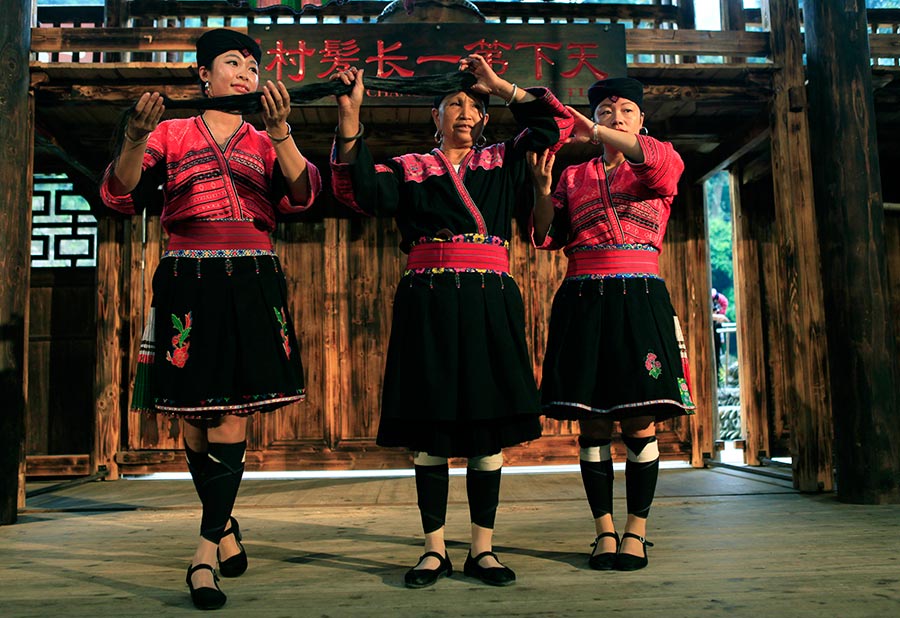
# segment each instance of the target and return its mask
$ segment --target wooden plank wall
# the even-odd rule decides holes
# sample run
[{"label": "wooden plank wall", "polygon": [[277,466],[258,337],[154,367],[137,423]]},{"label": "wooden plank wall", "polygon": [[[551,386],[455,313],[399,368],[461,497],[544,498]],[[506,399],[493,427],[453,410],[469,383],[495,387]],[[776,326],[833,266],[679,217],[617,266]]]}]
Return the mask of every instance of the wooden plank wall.
[{"label": "wooden plank wall", "polygon": [[96,290],[93,269],[35,269],[31,276],[28,363],[28,408],[26,428],[26,453],[29,463],[29,474],[36,472],[60,474],[88,472],[78,465],[77,460],[72,461],[73,469],[67,471],[58,460],[45,458],[64,455],[87,454],[91,451],[93,418],[93,396],[89,385],[93,383],[96,344],[95,325],[95,304]]}]

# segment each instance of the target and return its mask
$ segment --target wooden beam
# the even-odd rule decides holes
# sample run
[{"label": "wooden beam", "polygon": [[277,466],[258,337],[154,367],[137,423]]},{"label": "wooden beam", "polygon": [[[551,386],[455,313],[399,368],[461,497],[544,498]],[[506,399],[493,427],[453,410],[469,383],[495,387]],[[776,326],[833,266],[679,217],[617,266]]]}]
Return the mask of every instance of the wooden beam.
[{"label": "wooden beam", "polygon": [[766,58],[770,57],[770,49],[768,33],[747,31],[733,32],[686,30],[627,29],[626,34],[626,50],[630,54],[705,55],[755,57]]},{"label": "wooden beam", "polygon": [[770,139],[770,130],[767,117],[756,117],[749,125],[741,127],[737,132],[727,137],[715,150],[704,157],[705,163],[701,169],[707,169],[697,181],[702,183],[720,171],[727,169],[749,154],[757,150]]},{"label": "wooden beam", "polygon": [[786,385],[783,404],[790,423],[794,481],[799,490],[809,492],[833,489],[831,442],[831,414],[826,342],[819,244],[815,211],[803,58],[798,0],[767,0],[763,5],[765,20],[770,33],[773,61],[783,69],[774,75],[775,92],[771,107],[772,161],[776,231],[779,249],[779,272],[783,279],[776,289],[778,308],[785,327],[780,343],[784,348],[782,374]]},{"label": "wooden beam", "polygon": [[[132,28],[32,28],[31,52],[103,51],[108,52],[161,52],[194,51],[196,39],[208,29],[183,27],[175,28],[136,27]],[[635,54],[696,55],[722,55],[765,58],[769,56],[768,34],[763,32],[725,32],[688,30],[626,29],[626,48],[628,53]],[[235,31],[247,32],[247,27],[233,27]]]},{"label": "wooden beam", "polygon": [[733,252],[735,303],[737,315],[737,334],[742,436],[745,440],[744,463],[756,466],[761,465],[760,457],[768,457],[770,453],[768,423],[768,395],[770,388],[766,365],[765,311],[762,303],[763,275],[761,253],[764,249],[762,234],[770,225],[759,208],[754,207],[756,201],[772,197],[762,195],[758,185],[744,185],[741,181],[742,172],[739,166],[731,172],[731,199],[734,234]]},{"label": "wooden beam", "polygon": [[895,358],[889,286],[886,267],[885,226],[872,87],[865,4],[806,3],[805,19],[808,90],[810,98],[810,123],[833,130],[815,131],[811,139],[814,166],[815,200],[822,260],[824,300],[831,381],[838,496],[841,501],[867,504],[900,503],[900,412],[894,371]]},{"label": "wooden beam", "polygon": [[19,506],[24,506],[25,429],[27,398],[27,346],[30,261],[31,209],[34,111],[32,98],[29,94],[28,56],[30,47],[31,1],[20,0],[4,4],[5,16],[0,22],[0,40],[4,41],[0,53],[0,133],[3,137],[3,145],[0,149],[0,237],[4,244],[0,257],[0,401],[4,410],[0,413],[0,525],[15,523]]}]

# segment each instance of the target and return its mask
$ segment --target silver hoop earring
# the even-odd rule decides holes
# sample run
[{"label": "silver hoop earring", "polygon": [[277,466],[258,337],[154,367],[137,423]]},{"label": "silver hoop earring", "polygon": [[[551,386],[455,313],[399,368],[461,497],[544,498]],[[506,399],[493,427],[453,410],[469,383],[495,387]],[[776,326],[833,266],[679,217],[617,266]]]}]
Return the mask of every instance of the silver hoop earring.
[{"label": "silver hoop earring", "polygon": [[475,141],[475,146],[478,148],[482,148],[486,145],[487,141],[483,134],[482,134],[477,137]]},{"label": "silver hoop earring", "polygon": [[434,135],[434,141],[438,144],[440,144],[442,140],[442,133],[441,129],[437,129]]},{"label": "silver hoop earring", "polygon": [[640,131],[639,129],[639,134],[644,136],[649,135],[649,130],[645,127],[641,127]]}]

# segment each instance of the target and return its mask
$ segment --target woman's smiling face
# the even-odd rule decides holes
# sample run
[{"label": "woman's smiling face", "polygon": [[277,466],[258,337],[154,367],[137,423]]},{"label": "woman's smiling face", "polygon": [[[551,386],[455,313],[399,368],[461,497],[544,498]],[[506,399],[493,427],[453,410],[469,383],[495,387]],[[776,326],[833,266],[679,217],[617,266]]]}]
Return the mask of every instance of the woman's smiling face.
[{"label": "woman's smiling face", "polygon": [[222,96],[251,93],[258,89],[259,81],[259,67],[257,61],[252,55],[244,56],[237,50],[232,50],[215,57],[211,64],[211,69],[207,67],[200,67],[200,78],[209,85],[206,91],[208,96]]}]

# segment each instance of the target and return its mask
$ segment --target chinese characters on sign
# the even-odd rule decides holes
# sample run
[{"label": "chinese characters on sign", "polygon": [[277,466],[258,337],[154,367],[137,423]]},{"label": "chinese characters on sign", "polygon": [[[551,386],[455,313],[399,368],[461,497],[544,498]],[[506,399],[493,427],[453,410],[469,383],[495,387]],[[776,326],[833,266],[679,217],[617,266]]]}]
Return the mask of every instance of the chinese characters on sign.
[{"label": "chinese characters on sign", "polygon": [[[582,101],[587,89],[594,81],[610,76],[625,76],[625,44],[624,29],[621,25],[599,24],[414,24],[311,25],[250,26],[249,35],[260,41],[263,51],[262,78],[284,81],[288,86],[305,84],[327,79],[334,73],[352,66],[364,69],[369,76],[410,78],[455,70],[461,58],[473,52],[484,56],[497,74],[523,85],[548,86],[564,101]],[[375,98],[382,94],[393,99],[384,104],[396,104],[399,97],[413,103],[416,97],[370,92]]]}]

